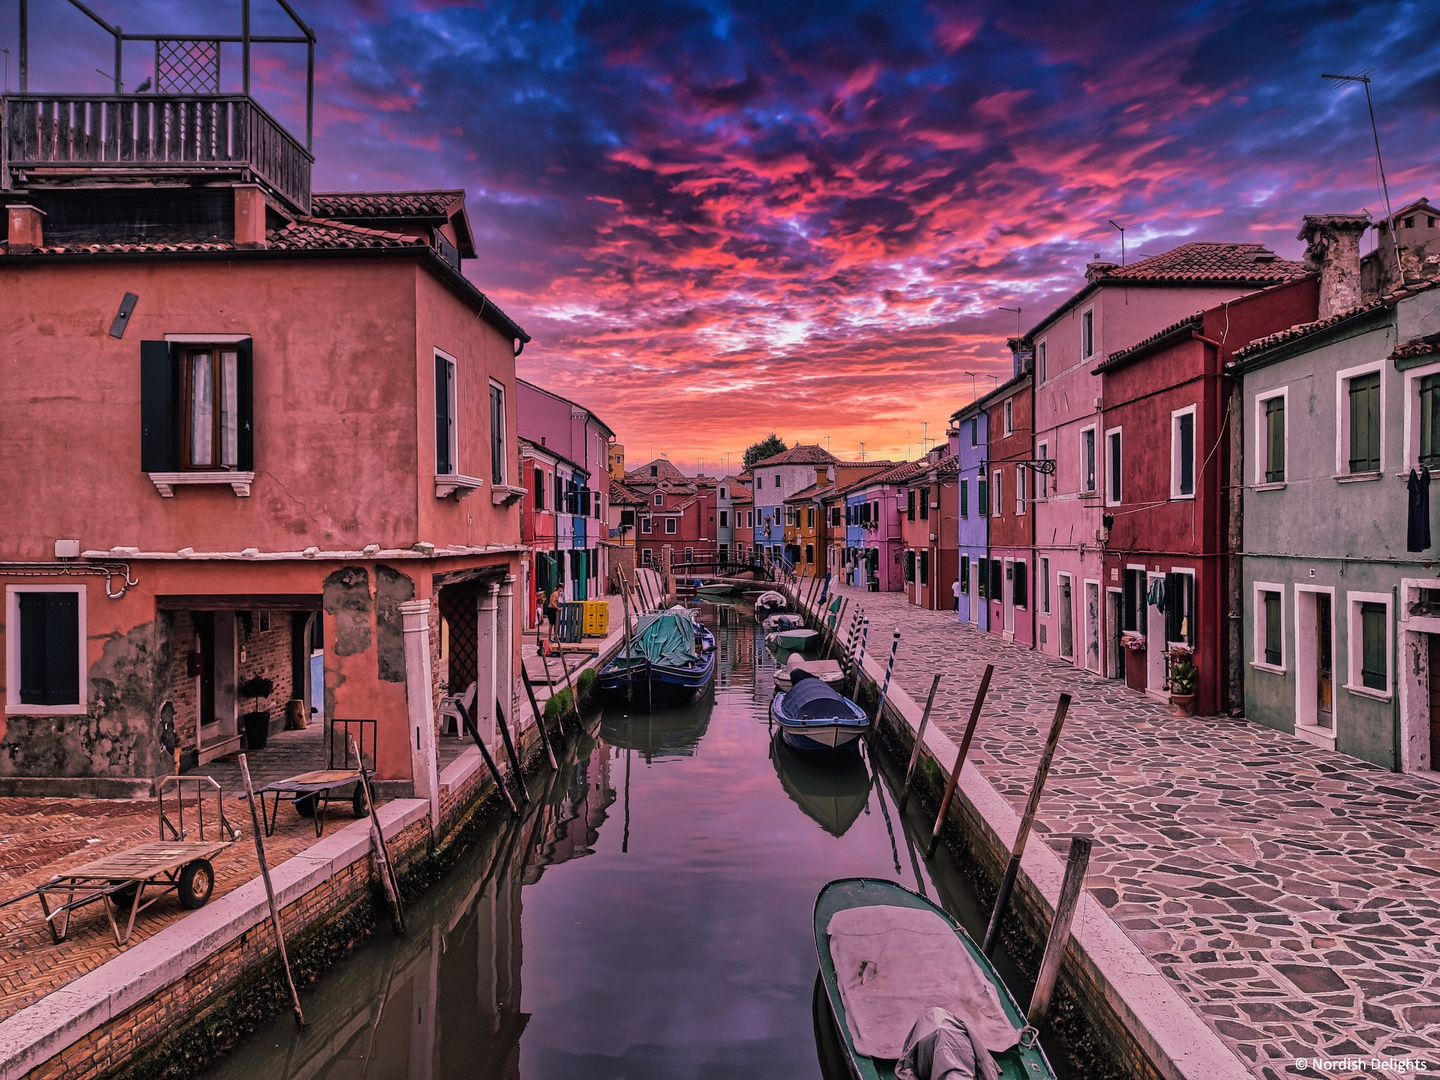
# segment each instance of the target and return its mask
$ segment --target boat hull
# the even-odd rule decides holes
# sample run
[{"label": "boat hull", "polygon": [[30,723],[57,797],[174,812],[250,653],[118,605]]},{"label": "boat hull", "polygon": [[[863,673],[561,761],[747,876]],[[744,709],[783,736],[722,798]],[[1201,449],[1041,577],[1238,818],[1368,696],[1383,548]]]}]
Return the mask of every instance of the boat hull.
[{"label": "boat hull", "polygon": [[[930,901],[894,882],[880,879],[852,878],[829,882],[819,893],[814,910],[814,934],[820,971],[819,978],[852,1076],[859,1080],[893,1080],[895,1062],[871,1058],[856,1051],[849,1028],[829,946],[828,925],[838,911],[859,907],[896,906],[916,908],[936,913],[953,929],[968,954],[994,986],[1003,1011],[1017,1032],[1025,1026],[1023,1014],[1001,978],[976,944],[950,914]],[[1018,1045],[994,1057],[1001,1080],[1054,1080],[1056,1074],[1038,1044],[1031,1046]]]},{"label": "boat hull", "polygon": [[797,751],[819,753],[858,752],[860,738],[870,727],[869,717],[850,699],[840,698],[837,705],[844,708],[843,714],[832,717],[798,718],[789,715],[783,710],[787,693],[776,693],[771,705],[771,716],[785,743]]},{"label": "boat hull", "polygon": [[682,706],[693,701],[713,685],[716,665],[715,638],[707,628],[700,627],[702,643],[699,664],[680,668],[650,663],[636,663],[627,667],[613,661],[598,674],[596,685],[602,693],[629,697],[633,702],[647,703],[653,708]]},{"label": "boat hull", "polygon": [[793,651],[802,651],[812,646],[818,639],[818,632],[806,629],[780,631],[775,636],[775,644],[781,648]]}]

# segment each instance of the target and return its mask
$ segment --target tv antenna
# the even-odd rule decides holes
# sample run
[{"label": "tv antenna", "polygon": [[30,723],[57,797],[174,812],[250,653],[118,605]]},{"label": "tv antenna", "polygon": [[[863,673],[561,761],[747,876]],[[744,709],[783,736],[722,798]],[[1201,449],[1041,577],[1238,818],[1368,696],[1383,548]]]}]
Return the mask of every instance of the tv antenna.
[{"label": "tv antenna", "polygon": [[1126,266],[1126,251],[1125,234],[1126,230],[1133,226],[1127,225],[1121,225],[1112,219],[1108,219],[1108,225],[1120,232],[1122,252],[1121,267]]},{"label": "tv antenna", "polygon": [[1337,91],[1345,90],[1355,83],[1363,84],[1376,152],[1376,161],[1386,208],[1387,220],[1387,229],[1391,238],[1395,256],[1400,286],[1405,287],[1404,274],[1396,232],[1396,224],[1393,216],[1378,138],[1378,133],[1370,90],[1371,68],[1366,70],[1350,74],[1322,73],[1321,77],[1335,84]]},{"label": "tv antenna", "polygon": [[859,459],[863,462],[865,459],[865,442],[861,440],[860,445]]},{"label": "tv antenna", "polygon": [[1014,307],[1000,306],[997,307],[998,310],[1014,313],[1017,317],[1017,336],[1022,332],[1021,317],[1022,307],[1018,305]]}]

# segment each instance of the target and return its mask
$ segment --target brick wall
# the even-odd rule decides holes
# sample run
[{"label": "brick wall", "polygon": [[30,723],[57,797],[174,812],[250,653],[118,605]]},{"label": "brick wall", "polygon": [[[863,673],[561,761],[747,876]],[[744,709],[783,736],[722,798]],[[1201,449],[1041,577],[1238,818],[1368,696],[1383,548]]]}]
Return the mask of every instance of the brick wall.
[{"label": "brick wall", "polygon": [[189,612],[178,611],[166,613],[171,651],[168,696],[175,706],[175,722],[180,747],[193,749],[197,743],[197,722],[198,718],[197,679],[189,673],[189,656],[197,648],[195,628]]},{"label": "brick wall", "polygon": [[[240,648],[245,658],[238,663],[237,687],[249,678],[259,675],[273,680],[274,688],[268,699],[272,731],[284,729],[286,703],[297,695],[291,658],[292,630],[290,612],[277,611],[272,613],[249,612],[239,615],[237,630]],[[242,717],[254,707],[254,702],[242,696],[239,700],[239,710]],[[270,624],[269,629],[263,629],[266,613]]]}]

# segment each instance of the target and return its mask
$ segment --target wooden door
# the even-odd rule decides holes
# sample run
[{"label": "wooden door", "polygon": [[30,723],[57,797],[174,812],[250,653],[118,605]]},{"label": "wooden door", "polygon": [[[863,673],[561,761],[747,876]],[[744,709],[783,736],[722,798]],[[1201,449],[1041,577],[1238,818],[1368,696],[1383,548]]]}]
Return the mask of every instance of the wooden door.
[{"label": "wooden door", "polygon": [[1440,635],[1428,635],[1429,654],[1429,758],[1431,770],[1440,771]]}]

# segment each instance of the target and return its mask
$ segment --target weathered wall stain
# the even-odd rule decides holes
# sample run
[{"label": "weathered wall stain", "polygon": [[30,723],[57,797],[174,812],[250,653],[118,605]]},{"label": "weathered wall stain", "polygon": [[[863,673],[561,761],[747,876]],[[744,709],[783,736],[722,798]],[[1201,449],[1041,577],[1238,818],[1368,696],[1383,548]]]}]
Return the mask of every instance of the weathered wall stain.
[{"label": "weathered wall stain", "polygon": [[400,604],[413,598],[415,593],[414,582],[407,576],[385,564],[377,564],[375,573],[376,577],[375,602],[376,607],[377,665],[378,678],[384,682],[404,683],[405,669],[403,626]]},{"label": "weathered wall stain", "polygon": [[363,566],[345,566],[327,576],[323,588],[323,610],[332,620],[333,636],[333,651],[336,656],[358,655],[369,649],[371,644],[371,617],[372,603],[368,570]]}]

